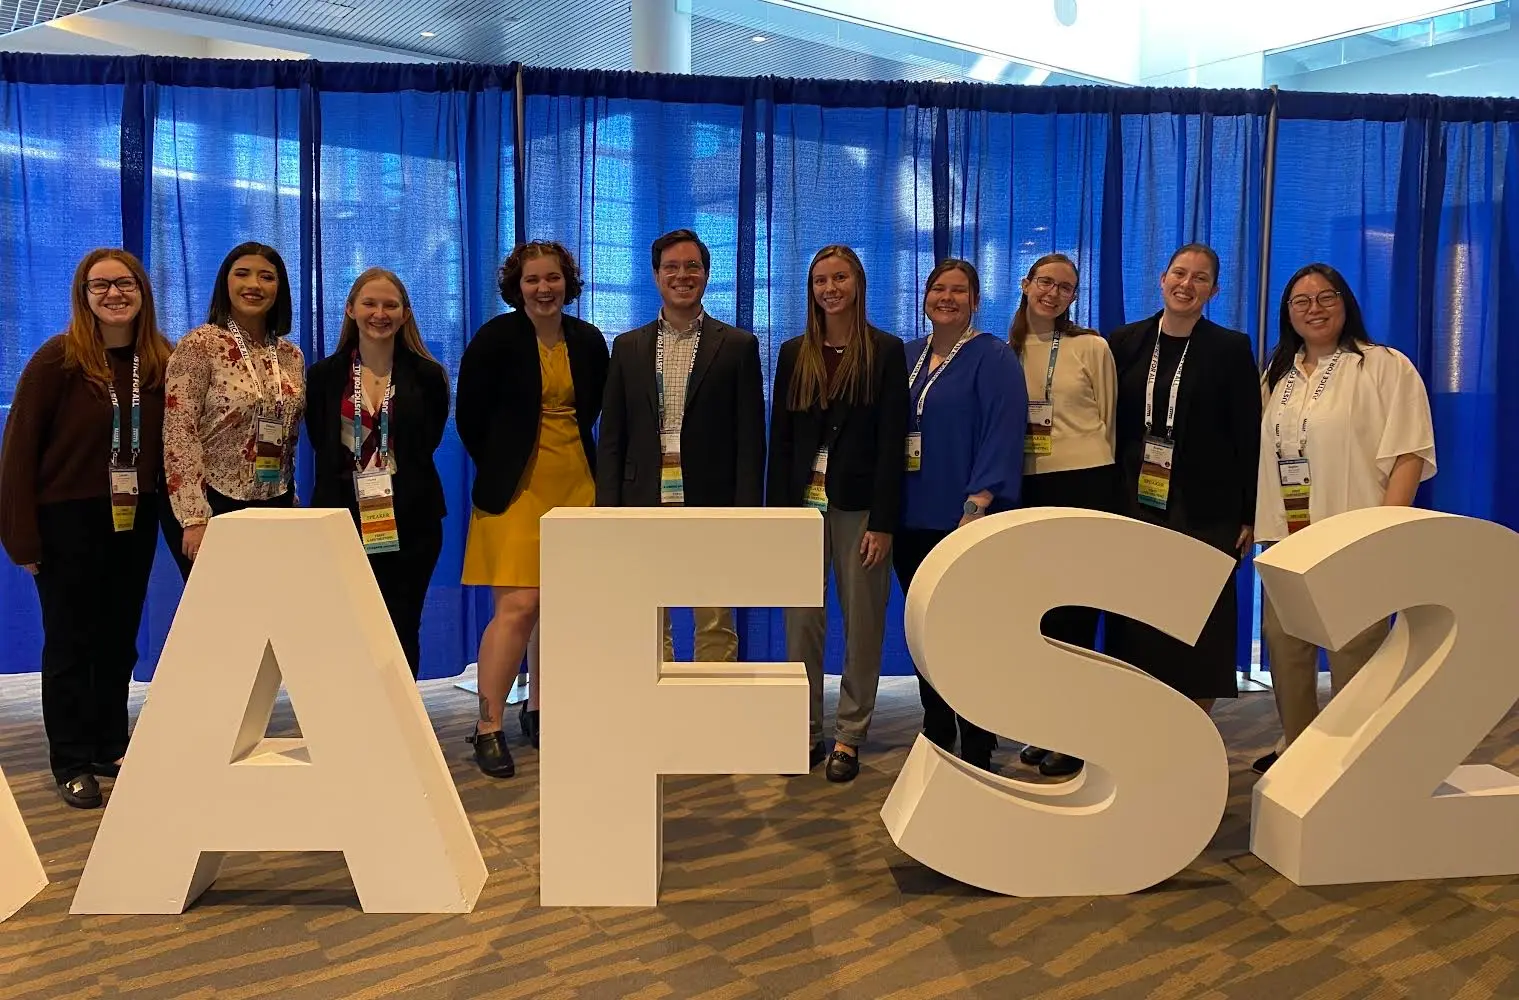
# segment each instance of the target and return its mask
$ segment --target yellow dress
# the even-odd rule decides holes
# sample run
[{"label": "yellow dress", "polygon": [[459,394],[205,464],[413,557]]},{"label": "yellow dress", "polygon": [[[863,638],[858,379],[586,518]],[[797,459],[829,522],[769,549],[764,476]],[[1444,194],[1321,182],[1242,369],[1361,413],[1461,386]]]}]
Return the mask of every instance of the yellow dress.
[{"label": "yellow dress", "polygon": [[541,413],[537,445],[525,471],[523,486],[503,514],[494,515],[473,509],[460,583],[472,586],[539,587],[539,517],[559,506],[594,506],[596,488],[585,455],[576,415],[574,391],[567,350],[563,341],[551,349],[538,344],[542,380]]}]

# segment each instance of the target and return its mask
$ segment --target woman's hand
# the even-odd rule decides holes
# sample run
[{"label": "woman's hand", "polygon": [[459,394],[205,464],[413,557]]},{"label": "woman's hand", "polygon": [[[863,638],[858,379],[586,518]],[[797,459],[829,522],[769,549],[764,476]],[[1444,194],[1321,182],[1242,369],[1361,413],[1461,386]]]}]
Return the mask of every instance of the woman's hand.
[{"label": "woman's hand", "polygon": [[1237,556],[1242,559],[1248,554],[1254,543],[1253,526],[1249,525],[1242,526],[1236,545]]},{"label": "woman's hand", "polygon": [[28,563],[23,565],[22,568],[29,574],[34,577],[38,575],[40,568],[40,563]]},{"label": "woman's hand", "polygon": [[860,548],[860,554],[863,568],[871,569],[884,563],[890,551],[892,536],[888,533],[867,530],[864,534]]},{"label": "woman's hand", "polygon": [[182,552],[188,560],[194,561],[202,544],[206,527],[205,523],[184,528],[182,544]]}]

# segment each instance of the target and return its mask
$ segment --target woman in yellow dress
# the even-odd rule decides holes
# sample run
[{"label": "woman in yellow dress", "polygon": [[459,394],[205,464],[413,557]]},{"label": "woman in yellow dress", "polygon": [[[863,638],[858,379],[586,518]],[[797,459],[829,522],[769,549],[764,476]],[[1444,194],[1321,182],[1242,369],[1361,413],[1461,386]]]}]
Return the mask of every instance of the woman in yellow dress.
[{"label": "woman in yellow dress", "polygon": [[[461,583],[493,588],[494,614],[482,637],[478,658],[479,717],[471,740],[479,768],[490,777],[510,778],[516,771],[502,728],[505,701],[539,618],[539,518],[557,506],[594,506],[595,424],[599,416],[609,357],[601,330],[563,312],[583,288],[578,268],[569,251],[557,242],[535,241],[517,246],[499,271],[501,296],[513,310],[488,322],[474,335],[459,364],[456,429],[477,470],[472,490],[473,508]],[[524,733],[537,744],[538,703],[537,656],[530,656],[530,699],[522,716]]]}]

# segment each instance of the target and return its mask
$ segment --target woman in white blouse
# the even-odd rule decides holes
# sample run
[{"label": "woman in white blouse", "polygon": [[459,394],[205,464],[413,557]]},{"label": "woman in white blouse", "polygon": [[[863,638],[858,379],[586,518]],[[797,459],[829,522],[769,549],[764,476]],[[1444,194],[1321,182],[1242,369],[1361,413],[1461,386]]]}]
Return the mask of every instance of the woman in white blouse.
[{"label": "woman in white blouse", "polygon": [[[1115,362],[1105,338],[1074,323],[1070,314],[1079,279],[1075,263],[1064,254],[1052,253],[1037,259],[1022,282],[1022,298],[1011,325],[1009,341],[1022,363],[1028,395],[1022,506],[1029,507],[1071,507],[1110,511],[1114,506],[1116,483],[1114,462],[1116,381]],[[1046,614],[1041,628],[1048,637],[1086,648],[1095,648],[1099,612],[1093,608],[1061,607]],[[1069,776],[1081,771],[1082,759],[1032,746],[1025,746],[1019,758],[1048,777]]]},{"label": "woman in white blouse", "polygon": [[[1342,512],[1376,506],[1412,505],[1419,484],[1436,473],[1434,437],[1428,397],[1419,373],[1406,357],[1392,348],[1372,345],[1358,303],[1343,277],[1329,265],[1315,262],[1300,269],[1286,285],[1280,307],[1278,344],[1263,380],[1263,416],[1255,529],[1257,540],[1268,544]],[[1282,747],[1289,746],[1312,722],[1319,711],[1317,691],[1319,648],[1282,630],[1270,600],[1265,602],[1262,626],[1283,733]],[[1341,690],[1380,646],[1390,627],[1383,620],[1328,655],[1333,692]],[[1262,774],[1278,759],[1274,751],[1254,763]]]}]

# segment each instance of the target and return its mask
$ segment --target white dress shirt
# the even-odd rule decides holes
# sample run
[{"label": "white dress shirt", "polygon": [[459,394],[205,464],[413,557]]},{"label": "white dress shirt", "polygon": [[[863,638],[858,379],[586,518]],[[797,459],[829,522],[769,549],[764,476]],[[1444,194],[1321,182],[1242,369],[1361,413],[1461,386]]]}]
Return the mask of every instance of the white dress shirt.
[{"label": "white dress shirt", "polygon": [[1255,534],[1258,541],[1279,541],[1288,535],[1278,469],[1278,425],[1282,458],[1298,458],[1304,411],[1308,412],[1306,449],[1300,454],[1309,460],[1311,487],[1309,498],[1310,525],[1343,512],[1382,505],[1395,460],[1408,453],[1422,460],[1421,482],[1436,474],[1435,445],[1430,408],[1424,384],[1412,363],[1398,351],[1388,347],[1363,345],[1364,357],[1345,351],[1317,403],[1309,404],[1330,358],[1321,358],[1310,376],[1303,372],[1301,351],[1294,362],[1297,375],[1290,399],[1283,404],[1284,377],[1264,398]]}]

